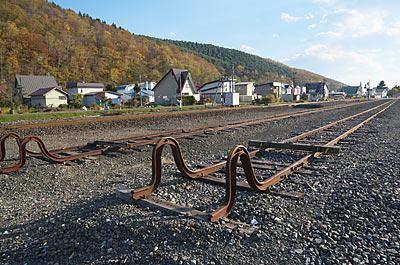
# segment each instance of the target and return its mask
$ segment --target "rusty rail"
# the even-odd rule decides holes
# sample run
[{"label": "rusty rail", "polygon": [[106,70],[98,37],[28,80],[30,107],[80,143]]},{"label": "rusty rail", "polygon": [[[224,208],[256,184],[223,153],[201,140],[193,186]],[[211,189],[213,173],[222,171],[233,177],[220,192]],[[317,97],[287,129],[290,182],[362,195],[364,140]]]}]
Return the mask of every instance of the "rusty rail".
[{"label": "rusty rail", "polygon": [[[232,209],[234,204],[237,191],[236,186],[236,170],[239,159],[244,170],[247,181],[250,187],[258,191],[264,191],[284,179],[283,178],[296,171],[308,164],[311,160],[320,156],[323,152],[313,152],[307,155],[271,176],[271,177],[263,181],[258,180],[254,172],[250,155],[245,146],[237,145],[230,153],[227,159],[226,166],[226,194],[224,203],[215,211],[210,214],[210,220],[213,222],[223,217],[228,216]],[[394,104],[393,102],[378,112],[372,115],[363,121],[327,143],[326,146],[333,146],[339,142],[339,141],[355,131]]]},{"label": "rusty rail", "polygon": [[[313,158],[317,157],[322,153],[314,152],[293,163],[264,181],[259,181],[255,175],[251,160],[257,153],[261,151],[260,149],[249,152],[244,146],[238,145],[230,152],[227,161],[214,164],[199,170],[190,170],[184,162],[180,147],[176,139],[169,137],[164,137],[158,141],[153,150],[152,159],[152,178],[150,184],[132,191],[132,199],[137,200],[149,196],[158,189],[161,182],[162,170],[162,161],[161,157],[164,146],[169,145],[172,150],[175,163],[182,174],[187,177],[193,179],[200,179],[225,167],[226,177],[225,185],[226,187],[226,193],[224,203],[216,210],[209,214],[210,221],[214,222],[223,217],[227,216],[232,209],[235,201],[236,193],[236,170],[239,160],[243,168],[247,181],[250,187],[258,191],[264,191],[282,180],[283,178],[305,166]],[[306,137],[336,125],[387,105],[386,107],[350,130],[326,144],[327,146],[333,145],[372,119],[392,105],[394,103],[385,103],[380,105],[321,127],[288,139],[281,142],[292,142]]]},{"label": "rusty rail", "polygon": [[[157,143],[160,136],[172,136],[177,139],[201,134],[205,134],[230,129],[258,124],[293,117],[330,110],[352,106],[359,104],[363,104],[365,102],[360,102],[351,105],[341,106],[326,107],[314,110],[299,111],[241,120],[237,121],[231,121],[209,125],[205,125],[192,128],[174,130],[120,139],[109,141],[99,145],[99,141],[80,146],[70,147],[52,150],[47,150],[44,143],[40,138],[33,136],[28,137],[23,140],[15,133],[10,133],[3,135],[0,139],[1,152],[0,161],[4,159],[6,151],[4,146],[5,140],[11,137],[16,139],[19,149],[19,163],[12,166],[0,167],[0,173],[7,173],[18,170],[26,163],[26,154],[35,157],[43,156],[50,160],[57,162],[69,161],[85,157],[103,154],[112,151],[116,151],[122,148],[132,148]],[[31,141],[36,142],[39,147],[41,152],[34,152],[26,149],[26,144]],[[59,154],[74,151],[79,151],[87,148],[96,149],[91,151],[86,151],[78,154],[63,156],[56,156]],[[118,144],[125,143],[122,145]]]}]

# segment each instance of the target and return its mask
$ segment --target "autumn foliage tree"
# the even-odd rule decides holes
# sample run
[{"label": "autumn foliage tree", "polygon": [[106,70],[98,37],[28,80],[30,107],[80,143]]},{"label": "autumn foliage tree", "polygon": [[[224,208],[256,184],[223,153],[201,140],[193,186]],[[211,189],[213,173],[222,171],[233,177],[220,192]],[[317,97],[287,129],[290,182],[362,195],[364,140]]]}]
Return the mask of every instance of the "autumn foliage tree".
[{"label": "autumn foliage tree", "polygon": [[137,36],[123,29],[112,26],[93,18],[86,14],[77,14],[73,11],[43,0],[2,0],[0,6],[0,55],[1,77],[12,87],[15,74],[38,75],[54,75],[59,85],[65,86],[67,82],[76,82],[84,80],[88,82],[100,82],[114,86],[135,82],[141,73],[143,79],[157,82],[168,71],[171,66],[185,68],[192,72],[193,79],[200,84],[217,78],[219,74],[215,67],[203,59],[191,54],[183,52],[171,45],[167,46],[161,46],[154,41],[142,36]]}]

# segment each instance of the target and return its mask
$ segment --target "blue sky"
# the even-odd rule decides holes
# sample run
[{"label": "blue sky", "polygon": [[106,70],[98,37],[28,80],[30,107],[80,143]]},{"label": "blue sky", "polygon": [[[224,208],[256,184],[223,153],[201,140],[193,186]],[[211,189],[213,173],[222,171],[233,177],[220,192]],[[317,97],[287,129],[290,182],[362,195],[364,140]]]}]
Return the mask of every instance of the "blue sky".
[{"label": "blue sky", "polygon": [[364,0],[291,0],[280,1],[266,0],[240,0],[204,0],[200,1],[188,0],[113,0],[52,0],[62,7],[89,14],[92,18],[99,18],[110,24],[114,23],[136,34],[156,37],[207,43],[240,50],[287,64],[293,67],[304,69],[353,85],[370,80],[372,86],[376,86],[383,79],[389,87],[400,84],[400,0],[384,0],[380,1]]}]

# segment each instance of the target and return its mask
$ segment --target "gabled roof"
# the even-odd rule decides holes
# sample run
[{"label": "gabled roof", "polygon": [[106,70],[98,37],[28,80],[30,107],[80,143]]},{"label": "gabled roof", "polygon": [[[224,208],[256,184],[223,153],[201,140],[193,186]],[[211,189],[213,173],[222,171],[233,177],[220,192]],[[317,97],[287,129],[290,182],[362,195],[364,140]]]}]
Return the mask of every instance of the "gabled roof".
[{"label": "gabled roof", "polygon": [[316,82],[312,83],[307,83],[306,86],[306,92],[309,93],[318,93],[322,94],[324,91],[324,86],[326,86],[327,85],[323,82]]},{"label": "gabled roof", "polygon": [[48,88],[42,88],[37,90],[30,94],[28,95],[31,96],[43,96],[50,92],[50,91],[55,90],[56,90],[65,95],[68,96],[68,94],[58,87],[50,87]]},{"label": "gabled roof", "polygon": [[21,90],[22,95],[25,99],[30,97],[29,95],[39,89],[42,88],[57,87],[56,79],[52,76],[36,76],[20,75],[16,75],[15,78],[15,88],[22,87],[22,92]]},{"label": "gabled roof", "polygon": [[154,91],[155,89],[159,87],[160,83],[167,77],[170,72],[172,72],[172,74],[176,82],[177,86],[177,93],[181,93],[179,92],[181,91],[183,86],[188,79],[192,84],[192,86],[196,94],[197,90],[192,79],[191,75],[189,71],[185,69],[181,69],[173,68],[171,70],[166,73],[152,90]]},{"label": "gabled roof", "polygon": [[72,88],[104,88],[104,84],[102,83],[68,83],[66,87],[67,89]]},{"label": "gabled roof", "polygon": [[84,98],[86,96],[101,95],[103,94],[104,96],[106,93],[111,94],[117,96],[121,96],[121,94],[111,91],[94,91],[96,92],[92,92],[84,94]]},{"label": "gabled roof", "polygon": [[239,82],[234,84],[237,86],[245,85],[254,84],[254,82],[253,82]]},{"label": "gabled roof", "polygon": [[[211,81],[206,83],[200,86],[202,87],[198,88],[198,91],[203,91],[201,92],[211,90],[220,86],[221,81],[219,80],[213,80],[215,81]],[[214,83],[215,85],[206,89],[204,87],[208,85],[212,84]]]},{"label": "gabled roof", "polygon": [[358,91],[360,88],[360,86],[344,86],[346,87],[342,87],[342,91],[346,93],[347,94],[352,95],[356,95]]},{"label": "gabled roof", "polygon": [[383,88],[376,88],[376,90],[374,90],[378,93],[381,93],[385,91],[387,91],[387,89]]}]

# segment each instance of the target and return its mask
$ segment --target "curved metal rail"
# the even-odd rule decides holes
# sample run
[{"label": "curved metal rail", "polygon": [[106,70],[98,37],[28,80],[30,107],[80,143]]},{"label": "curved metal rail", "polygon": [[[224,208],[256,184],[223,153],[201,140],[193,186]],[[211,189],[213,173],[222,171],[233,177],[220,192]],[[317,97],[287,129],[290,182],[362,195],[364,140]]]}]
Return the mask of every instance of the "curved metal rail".
[{"label": "curved metal rail", "polygon": [[[259,181],[256,176],[251,162],[251,158],[245,146],[237,145],[230,153],[227,159],[226,166],[226,195],[224,203],[217,210],[210,214],[212,222],[229,215],[235,202],[236,192],[236,176],[237,178],[236,170],[239,158],[242,164],[248,184],[252,188],[258,191],[264,191],[282,180],[290,174],[298,170],[309,163],[313,159],[318,157],[323,153],[319,152],[313,152],[307,155],[276,173],[274,175],[263,181]],[[363,121],[327,143],[326,146],[333,146],[339,142],[339,141],[355,131],[394,104],[393,102],[378,112],[372,115]]]},{"label": "curved metal rail", "polygon": [[[3,135],[0,139],[1,152],[0,161],[4,160],[5,154],[4,142],[7,138],[12,137],[16,139],[19,146],[19,162],[17,165],[2,167],[0,165],[0,173],[7,173],[18,170],[20,168],[25,164],[27,154],[34,157],[43,156],[50,160],[57,162],[69,161],[85,157],[103,154],[104,153],[117,150],[121,148],[132,148],[155,143],[160,139],[147,139],[162,136],[172,136],[177,139],[180,138],[230,129],[283,119],[291,117],[295,117],[328,110],[332,110],[340,108],[349,107],[348,105],[345,106],[340,106],[326,107],[315,110],[298,111],[281,114],[272,115],[235,121],[224,122],[211,125],[205,125],[187,129],[181,129],[145,135],[113,140],[105,143],[112,145],[106,147],[96,144],[96,142],[85,145],[51,150],[47,150],[44,143],[40,138],[33,136],[28,137],[30,142],[31,141],[37,142],[41,152],[34,152],[26,149],[26,144],[22,146],[21,143],[23,142],[19,136],[14,133],[10,133]],[[91,148],[99,148],[92,151],[88,151],[77,154],[65,156],[56,156],[56,154],[72,151],[81,150],[88,147]],[[363,102],[359,102],[351,105],[352,106],[365,103]],[[120,145],[118,144],[124,142],[126,143]]]},{"label": "curved metal rail", "polygon": [[[12,137],[16,140],[19,146],[19,162],[15,165],[0,167],[0,173],[7,173],[15,171],[20,168],[24,165],[26,161],[26,157],[27,153],[36,155],[40,154],[51,160],[56,162],[60,162],[72,160],[92,155],[96,155],[110,151],[115,149],[115,147],[109,147],[76,155],[64,157],[55,156],[51,152],[47,150],[46,146],[40,138],[33,136],[28,137],[21,141],[20,137],[15,134],[11,133],[3,136],[1,140],[6,139]],[[38,153],[27,151],[26,146],[29,142],[36,142],[41,152],[42,153]],[[4,159],[5,151],[4,145],[4,141],[1,141],[0,146],[1,144],[1,152],[0,161]]]},{"label": "curved metal rail", "polygon": [[[315,152],[306,156],[285,168],[264,181],[259,181],[256,176],[250,160],[260,151],[260,149],[250,152],[244,146],[240,145],[236,146],[229,154],[227,161],[214,164],[199,170],[190,170],[184,162],[179,143],[173,137],[164,137],[158,141],[153,150],[152,159],[152,179],[149,185],[132,191],[132,198],[135,200],[149,196],[158,189],[161,182],[162,170],[162,161],[161,157],[164,146],[169,145],[172,150],[175,163],[178,168],[183,175],[192,179],[197,179],[216,172],[225,167],[226,177],[226,193],[224,203],[215,211],[209,214],[209,218],[213,222],[228,215],[232,209],[235,201],[236,193],[236,169],[239,159],[244,170],[247,181],[250,187],[258,191],[264,191],[279,182],[286,176],[307,165],[308,161],[313,158],[317,157],[322,154]],[[328,143],[327,145],[333,145],[356,130],[364,124],[372,119],[392,105],[394,103],[385,103],[378,106],[334,122],[321,127],[288,139],[281,142],[292,142],[306,137],[341,123],[372,111],[385,105],[388,105],[358,125]]]}]

